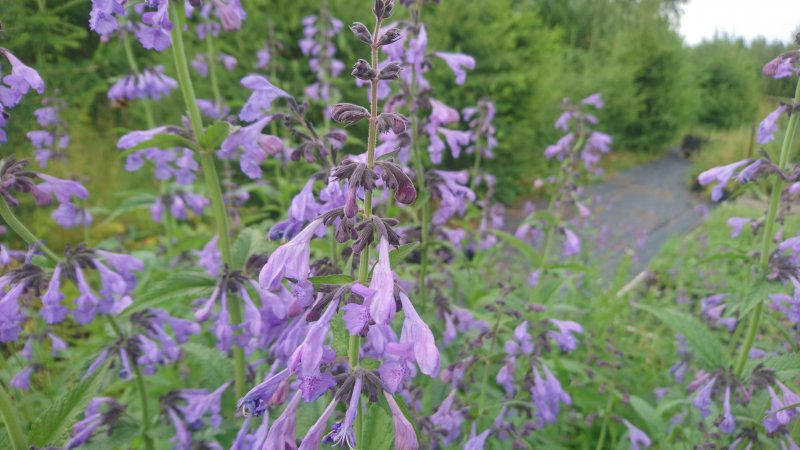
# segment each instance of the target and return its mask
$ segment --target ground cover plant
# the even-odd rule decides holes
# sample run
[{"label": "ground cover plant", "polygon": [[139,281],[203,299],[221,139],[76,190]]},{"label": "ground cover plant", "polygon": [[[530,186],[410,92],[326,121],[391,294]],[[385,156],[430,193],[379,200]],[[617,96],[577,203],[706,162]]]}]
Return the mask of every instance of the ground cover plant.
[{"label": "ground cover plant", "polygon": [[[607,50],[639,74],[629,82],[644,90],[635,98],[626,96],[627,83],[588,85],[526,117],[520,106],[518,121],[547,116],[549,144],[530,148],[541,170],[520,190],[534,195],[512,224],[503,201],[512,169],[494,172],[503,147],[506,105],[469,87],[485,62],[453,45],[433,12],[451,3],[425,0],[374,0],[353,2],[352,23],[336,17],[332,2],[317,2],[301,16],[277,11],[252,34],[242,32],[261,3],[238,0],[93,0],[83,20],[100,44],[93,65],[115,71],[104,86],[103,101],[124,112],[108,130],[97,122],[98,147],[113,137],[115,157],[91,159],[73,150],[92,139],[78,133],[66,97],[12,46],[0,47],[0,362],[0,449],[311,449],[742,448],[798,448],[800,405],[798,335],[800,328],[800,227],[792,209],[800,193],[796,138],[800,105],[800,40],[763,61],[764,86],[778,90],[755,132],[756,151],[730,150],[745,158],[700,170],[695,185],[715,203],[748,197],[751,203],[700,209],[702,225],[686,237],[676,237],[646,267],[634,248],[620,248],[618,236],[642,233],[621,221],[615,230],[602,226],[597,214],[610,206],[590,188],[603,179],[616,146],[669,141],[688,114],[690,90],[667,99],[646,87],[689,78],[680,47],[656,18],[657,35],[629,27],[615,40],[665,38],[643,61],[630,46]],[[697,50],[703,90],[728,82],[742,97],[705,102],[697,122],[709,127],[739,125],[757,110],[746,101],[759,81],[707,56],[741,55],[742,48]],[[537,12],[540,25],[576,13],[544,1]],[[299,40],[287,41],[281,20],[292,21]],[[576,28],[573,38],[591,48],[593,37]],[[105,64],[102,56],[117,52],[124,65]],[[284,79],[292,70],[304,73],[301,85]],[[40,3],[40,21],[59,16]],[[66,26],[62,32],[77,40],[83,29]],[[676,2],[653,3],[669,14]],[[636,110],[654,112],[637,123]],[[64,37],[59,50],[77,47]],[[3,21],[28,20],[14,13]]]}]

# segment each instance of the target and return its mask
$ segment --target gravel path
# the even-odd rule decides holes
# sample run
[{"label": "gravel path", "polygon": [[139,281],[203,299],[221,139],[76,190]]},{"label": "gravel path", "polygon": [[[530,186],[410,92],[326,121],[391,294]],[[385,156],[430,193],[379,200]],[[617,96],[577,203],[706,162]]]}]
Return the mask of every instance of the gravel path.
[{"label": "gravel path", "polygon": [[[609,232],[608,248],[623,250],[627,248],[636,249],[638,268],[642,268],[659,250],[664,243],[672,237],[686,233],[699,224],[701,217],[697,205],[708,205],[707,201],[690,192],[688,184],[692,162],[681,158],[671,152],[662,158],[609,176],[603,181],[587,188],[588,194],[599,198],[599,204],[593,207],[594,218],[599,228],[606,227]],[[517,209],[510,209],[506,218],[507,226],[512,232],[524,218],[524,213]],[[611,268],[617,263],[613,257],[608,262]]]}]

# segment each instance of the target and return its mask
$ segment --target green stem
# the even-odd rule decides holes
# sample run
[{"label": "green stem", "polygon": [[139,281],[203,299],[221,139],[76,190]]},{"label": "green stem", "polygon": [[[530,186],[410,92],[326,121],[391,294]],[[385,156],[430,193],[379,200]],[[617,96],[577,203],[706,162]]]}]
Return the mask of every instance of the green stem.
[{"label": "green stem", "polygon": [[[773,182],[769,206],[763,232],[760,259],[760,265],[762,269],[762,273],[766,273],[768,269],[773,237],[773,232],[783,190],[784,182],[780,177],[776,176]],[[763,309],[763,299],[758,299],[749,323],[744,343],[741,349],[736,362],[734,372],[737,377],[741,376],[743,370],[747,362],[749,353],[754,343]],[[786,170],[798,125],[799,114],[795,111],[790,117],[780,154],[778,165],[781,170]],[[800,79],[796,88],[794,100],[800,103]]]},{"label": "green stem", "polygon": [[40,240],[19,220],[11,209],[10,206],[4,198],[0,197],[0,216],[13,231],[29,245],[38,247],[37,248],[49,259],[54,262],[58,262],[60,258]]},{"label": "green stem", "polygon": [[[148,450],[152,450],[154,446],[152,439],[148,435],[149,428],[151,423],[149,407],[149,401],[146,387],[144,383],[143,376],[140,369],[134,360],[130,360],[129,364],[133,369],[135,381],[139,395],[142,412],[142,434],[145,446]],[[109,315],[107,319],[115,334],[119,340],[124,340],[124,335],[119,325],[113,317]]]},{"label": "green stem", "polygon": [[606,431],[607,433],[609,419],[614,397],[610,391],[609,393],[603,417],[603,423],[602,423],[600,435],[597,442],[596,450],[602,450],[605,439]]},{"label": "green stem", "polygon": [[[414,159],[417,181],[418,199],[422,200],[420,225],[421,229],[420,246],[420,269],[418,275],[418,295],[421,302],[423,312],[427,311],[428,305],[426,279],[429,254],[426,243],[429,239],[430,224],[431,220],[430,213],[430,200],[425,194],[425,174],[424,157],[419,145],[418,123],[417,112],[414,107],[417,79],[416,66],[412,65],[411,80],[409,91],[409,113],[411,120],[411,146]],[[418,20],[420,11],[417,10],[411,14]]]},{"label": "green stem", "polygon": [[[182,35],[183,23],[183,2],[170,2],[170,11],[174,25],[171,32],[173,53],[179,82],[191,124],[195,142],[198,146],[197,150],[204,176],[207,193],[211,201],[212,213],[215,220],[219,246],[223,262],[228,268],[232,267],[232,257],[227,213],[225,207],[222,193],[212,153],[213,149],[207,149],[199,148],[200,139],[203,134],[203,127],[202,120],[191,78]],[[235,389],[237,397],[243,396],[245,392],[246,374],[246,366],[243,350],[238,346],[233,346]],[[228,302],[231,324],[237,326],[242,320],[241,307],[237,301]]]},{"label": "green stem", "polygon": [[26,444],[27,439],[18,418],[19,418],[18,412],[12,403],[11,399],[1,383],[0,385],[0,414],[2,416],[6,432],[11,441],[13,450],[25,450],[29,447]]},{"label": "green stem", "polygon": [[222,104],[222,97],[220,91],[217,74],[216,67],[217,66],[216,53],[213,41],[213,37],[210,33],[206,35],[207,61],[209,69],[209,74],[215,105],[220,108]]},{"label": "green stem", "polygon": [[483,414],[486,394],[486,390],[488,383],[488,378],[491,360],[491,355],[492,355],[497,341],[497,337],[499,329],[501,314],[496,311],[496,320],[493,329],[492,340],[485,361],[481,384],[477,418],[480,420]]}]

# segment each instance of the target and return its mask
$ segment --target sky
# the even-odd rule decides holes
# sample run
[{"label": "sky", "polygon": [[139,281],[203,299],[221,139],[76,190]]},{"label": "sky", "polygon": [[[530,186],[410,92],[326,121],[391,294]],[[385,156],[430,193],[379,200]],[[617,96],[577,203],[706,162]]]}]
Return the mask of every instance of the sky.
[{"label": "sky", "polygon": [[800,1],[796,0],[690,0],[683,8],[684,12],[681,18],[680,31],[688,44],[692,45],[713,37],[716,31],[723,32],[750,40],[760,35],[772,40],[791,41],[793,32],[800,24]]}]

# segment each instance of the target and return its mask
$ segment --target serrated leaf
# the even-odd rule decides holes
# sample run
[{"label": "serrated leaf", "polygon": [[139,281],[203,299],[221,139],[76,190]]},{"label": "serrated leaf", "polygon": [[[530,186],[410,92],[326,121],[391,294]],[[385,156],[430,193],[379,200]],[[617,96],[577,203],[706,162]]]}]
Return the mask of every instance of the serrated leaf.
[{"label": "serrated leaf", "polygon": [[731,304],[732,309],[739,310],[739,321],[743,320],[747,315],[760,301],[764,301],[767,297],[768,294],[772,293],[775,288],[774,284],[765,279],[759,279],[738,302]]},{"label": "serrated leaf", "polygon": [[192,373],[198,374],[199,381],[206,387],[210,389],[215,389],[227,381],[233,379],[233,367],[230,359],[225,357],[222,353],[213,348],[208,347],[195,343],[190,342],[182,346],[189,356],[189,362],[196,371]]},{"label": "serrated leaf", "polygon": [[354,282],[355,280],[351,276],[343,274],[336,274],[332,275],[327,275],[312,277],[311,276],[308,280],[316,286],[321,285],[342,285]]},{"label": "serrated leaf", "polygon": [[227,122],[221,121],[217,121],[206,128],[204,133],[200,138],[199,142],[201,148],[208,150],[215,150],[220,146],[223,141],[229,134],[230,126]]},{"label": "serrated leaf", "polygon": [[195,299],[209,296],[213,290],[216,281],[202,272],[191,271],[172,274],[165,279],[157,282],[143,293],[135,297],[132,305],[122,312],[121,317],[126,317],[138,311],[149,308],[159,307],[168,302],[178,302],[188,298]]},{"label": "serrated leaf", "polygon": [[630,404],[636,412],[646,423],[651,435],[662,435],[664,426],[658,413],[649,403],[637,396],[630,396]]},{"label": "serrated leaf", "polygon": [[358,446],[361,448],[373,450],[389,450],[393,449],[394,443],[394,436],[392,420],[390,414],[386,409],[375,403],[371,403],[367,409],[362,434],[363,445]]},{"label": "serrated leaf", "polygon": [[109,364],[103,364],[103,366],[71,388],[65,390],[64,394],[50,405],[45,411],[41,413],[32,425],[28,434],[32,445],[43,447],[49,445],[59,446],[62,442],[64,436],[68,434],[69,428],[73,421],[74,417],[84,410],[89,402],[96,394],[99,389]]},{"label": "serrated leaf", "polygon": [[412,243],[404,244],[390,251],[390,263],[392,267],[394,267],[404,261],[407,256],[420,245],[418,242]]},{"label": "serrated leaf", "polygon": [[194,150],[195,146],[191,140],[181,136],[173,134],[157,134],[151,138],[125,150],[120,153],[120,158],[123,158],[130,154],[140,150],[149,148],[168,149],[178,147],[182,147]]},{"label": "serrated leaf", "polygon": [[691,315],[667,308],[659,308],[647,305],[638,304],[634,306],[648,312],[656,317],[675,332],[681,334],[692,352],[698,359],[705,369],[712,370],[729,366],[730,362],[725,348],[714,333],[703,323]]},{"label": "serrated leaf", "polygon": [[491,232],[515,248],[528,257],[529,261],[539,266],[540,256],[538,252],[528,244],[515,236],[500,230],[493,229]]}]

